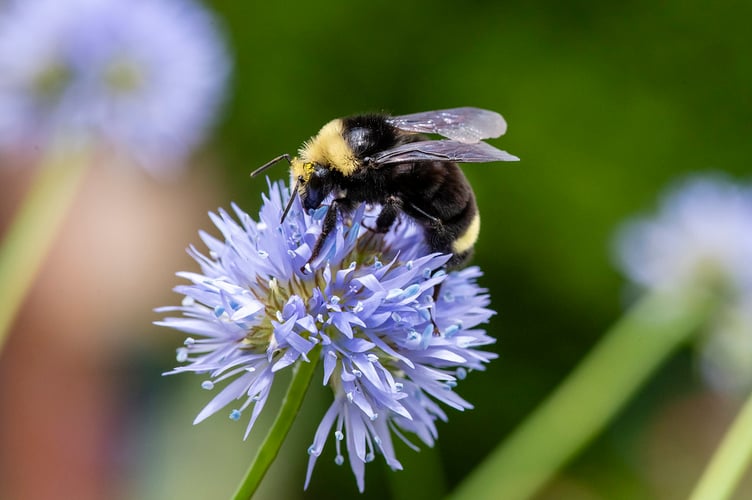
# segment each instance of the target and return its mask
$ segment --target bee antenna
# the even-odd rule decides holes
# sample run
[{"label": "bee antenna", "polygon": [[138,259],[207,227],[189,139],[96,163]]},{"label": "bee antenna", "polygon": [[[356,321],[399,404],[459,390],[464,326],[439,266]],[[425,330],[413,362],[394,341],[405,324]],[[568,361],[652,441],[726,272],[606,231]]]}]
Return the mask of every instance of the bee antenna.
[{"label": "bee antenna", "polygon": [[254,177],[284,159],[291,165],[291,159],[289,154],[283,154],[277,157],[276,157],[263,165],[259,167],[250,174],[251,177]]},{"label": "bee antenna", "polygon": [[280,224],[284,221],[287,215],[290,210],[296,196],[298,192],[298,188],[300,183],[300,177],[296,182],[296,183],[291,192],[290,197],[283,213],[280,220]]}]

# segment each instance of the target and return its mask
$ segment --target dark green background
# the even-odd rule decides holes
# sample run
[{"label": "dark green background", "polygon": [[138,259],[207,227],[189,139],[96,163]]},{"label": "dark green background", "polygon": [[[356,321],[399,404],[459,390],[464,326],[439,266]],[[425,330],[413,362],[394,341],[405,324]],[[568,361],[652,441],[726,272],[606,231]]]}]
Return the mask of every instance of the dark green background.
[{"label": "dark green background", "polygon": [[[612,264],[611,241],[615,228],[627,217],[653,208],[660,192],[676,178],[693,171],[721,170],[742,176],[748,172],[752,123],[752,2],[644,1],[612,2],[460,2],[443,0],[410,2],[232,2],[215,0],[212,4],[227,29],[235,61],[233,89],[211,147],[229,182],[230,197],[253,214],[266,184],[247,180],[249,171],[282,152],[293,152],[331,118],[360,112],[384,110],[398,114],[467,105],[499,110],[509,122],[508,135],[490,142],[522,158],[521,163],[468,165],[464,169],[476,191],[483,221],[474,262],[485,270],[482,284],[490,289],[497,314],[488,329],[499,341],[492,349],[501,354],[485,373],[473,373],[458,389],[477,409],[462,414],[448,408],[449,423],[439,425],[438,459],[451,488],[560,381],[623,310],[625,284]],[[587,498],[622,499],[672,497],[652,483],[643,463],[643,430],[668,401],[701,389],[689,350],[670,363],[599,439],[564,472],[565,481]],[[358,493],[348,467],[336,468],[331,443],[319,461],[307,498],[355,497]],[[409,498],[430,498],[438,484],[421,482],[420,456],[403,449],[399,456],[409,467],[397,475],[409,487]],[[365,499],[393,495],[380,458],[367,467]],[[327,401],[312,404],[293,455],[301,462]],[[301,466],[281,463],[272,471],[303,487]],[[205,459],[203,475],[223,466],[221,455]],[[286,179],[286,169],[280,166],[271,176]],[[259,428],[249,440],[260,439],[265,429]],[[563,497],[549,489],[548,498]],[[239,444],[241,430],[233,427]]]}]

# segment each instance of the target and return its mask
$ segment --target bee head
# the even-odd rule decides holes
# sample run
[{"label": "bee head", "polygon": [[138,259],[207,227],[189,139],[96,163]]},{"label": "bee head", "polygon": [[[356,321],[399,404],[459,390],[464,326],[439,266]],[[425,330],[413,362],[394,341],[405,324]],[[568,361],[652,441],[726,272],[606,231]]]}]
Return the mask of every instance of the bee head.
[{"label": "bee head", "polygon": [[326,197],[331,191],[332,187],[329,181],[330,170],[327,166],[314,162],[305,162],[295,157],[292,162],[291,174],[296,183],[297,190],[305,210],[318,208]]}]

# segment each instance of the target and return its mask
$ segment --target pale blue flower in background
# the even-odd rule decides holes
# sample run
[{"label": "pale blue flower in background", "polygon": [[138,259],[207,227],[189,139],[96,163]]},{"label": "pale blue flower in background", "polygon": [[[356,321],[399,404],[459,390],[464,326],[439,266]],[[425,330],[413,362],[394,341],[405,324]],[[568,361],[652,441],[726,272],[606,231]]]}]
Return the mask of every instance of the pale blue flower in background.
[{"label": "pale blue flower in background", "polygon": [[620,266],[633,282],[648,289],[668,289],[705,284],[727,288],[740,297],[752,293],[752,188],[735,183],[721,176],[707,176],[689,178],[666,193],[656,216],[633,221],[624,226],[617,239],[617,256]]},{"label": "pale blue flower in background", "polygon": [[655,216],[631,221],[622,228],[616,239],[617,259],[622,270],[633,283],[644,289],[681,292],[703,287],[719,294],[723,304],[711,323],[708,333],[702,344],[701,357],[703,372],[714,387],[726,391],[747,390],[752,383],[752,186],[735,182],[720,174],[691,177],[678,184],[665,195]]},{"label": "pale blue flower in background", "polygon": [[165,169],[174,168],[203,140],[216,115],[223,98],[230,69],[230,62],[217,23],[204,8],[190,0],[23,0],[6,4],[0,12],[0,149],[25,148],[46,149],[52,141],[81,141],[99,143],[131,156],[155,173],[164,173]]},{"label": "pale blue flower in background", "polygon": [[183,313],[180,317],[168,318],[158,323],[192,335],[178,352],[178,360],[186,363],[170,373],[194,372],[206,375],[202,386],[212,391],[220,381],[229,380],[196,418],[197,423],[234,401],[239,403],[229,414],[235,421],[252,405],[246,437],[264,406],[276,373],[317,353],[323,364],[323,384],[331,388],[335,399],[323,418],[308,451],[310,456],[306,484],[328,437],[334,438],[337,464],[345,463],[341,445],[343,441],[360,491],[364,489],[365,464],[381,454],[392,469],[402,469],[392,446],[392,434],[407,441],[402,432],[412,433],[429,446],[437,439],[436,419],[447,420],[438,402],[459,410],[473,407],[453,390],[470,370],[480,370],[497,355],[478,349],[495,341],[478,327],[492,316],[486,291],[476,284],[481,271],[476,267],[447,273],[442,269],[449,255],[427,254],[421,229],[407,219],[398,221],[388,235],[377,235],[366,229],[378,213],[377,208],[362,205],[345,225],[341,220],[309,270],[304,269],[317,238],[326,207],[305,215],[298,199],[282,225],[279,218],[289,196],[287,187],[279,183],[271,185],[257,222],[234,205],[235,218],[223,211],[211,216],[223,239],[200,233],[210,252],[206,257],[193,248],[189,251],[201,266],[200,273],[179,273],[191,283],[175,289],[185,296],[182,306],[163,308],[158,311]]}]

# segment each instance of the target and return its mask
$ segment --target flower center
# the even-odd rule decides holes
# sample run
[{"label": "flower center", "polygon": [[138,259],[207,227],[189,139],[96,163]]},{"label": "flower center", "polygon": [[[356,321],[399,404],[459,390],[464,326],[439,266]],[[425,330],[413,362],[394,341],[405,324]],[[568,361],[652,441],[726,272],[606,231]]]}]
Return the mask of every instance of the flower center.
[{"label": "flower center", "polygon": [[[287,280],[257,276],[255,283],[250,286],[249,290],[259,302],[264,304],[264,314],[258,322],[249,328],[242,342],[246,348],[265,351],[273,340],[275,329],[274,323],[280,324],[289,319],[292,314],[297,314],[300,319],[304,314],[314,319],[317,329],[335,341],[339,340],[344,333],[339,330],[341,326],[331,317],[345,311],[358,313],[357,306],[361,285],[352,285],[352,279],[371,272],[370,268],[380,268],[382,258],[386,261],[393,259],[395,252],[386,242],[383,235],[368,231],[360,234],[352,248],[348,253],[330,262],[329,268],[325,265],[304,276],[293,275]],[[332,282],[338,274],[347,268],[352,268],[343,282],[336,284]],[[295,299],[299,299],[305,311],[292,312],[285,309],[293,306]],[[295,326],[295,332],[305,338],[309,338],[313,334]],[[351,325],[352,333],[357,337],[361,336],[358,325]],[[321,301],[314,300],[317,289],[321,294]],[[383,362],[395,361],[390,358]]]},{"label": "flower center", "polygon": [[142,87],[144,82],[144,77],[137,64],[132,61],[125,58],[117,58],[111,63],[107,67],[104,72],[104,81],[108,88],[117,94],[127,94],[134,93]]},{"label": "flower center", "polygon": [[282,312],[289,299],[294,295],[299,296],[304,303],[312,296],[311,288],[302,282],[295,276],[288,282],[282,283],[276,278],[267,281],[257,276],[255,287],[251,287],[250,291],[259,301],[265,304],[265,314],[260,323],[250,327],[243,341],[244,344],[250,347],[259,347],[263,349],[268,345],[272,337],[274,330],[272,320],[280,321]]},{"label": "flower center", "polygon": [[58,61],[53,61],[36,74],[32,82],[32,84],[35,94],[41,98],[48,101],[55,101],[61,96],[71,81],[73,75],[70,67]]}]

